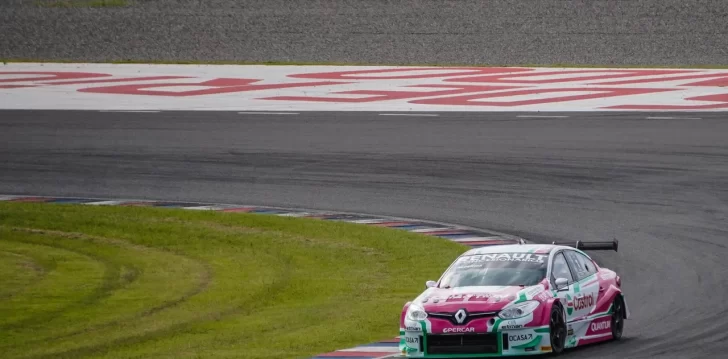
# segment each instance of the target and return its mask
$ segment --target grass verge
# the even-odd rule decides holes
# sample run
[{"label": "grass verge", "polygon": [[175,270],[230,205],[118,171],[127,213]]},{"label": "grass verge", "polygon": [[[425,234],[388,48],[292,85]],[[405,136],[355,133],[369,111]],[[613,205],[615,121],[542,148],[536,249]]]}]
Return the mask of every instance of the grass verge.
[{"label": "grass verge", "polygon": [[466,68],[481,67],[533,67],[556,68],[625,68],[646,69],[650,68],[663,69],[728,69],[728,65],[721,65],[699,64],[674,66],[676,65],[609,65],[587,64],[505,64],[501,65],[495,64],[459,64],[455,63],[445,64],[410,63],[372,63],[350,62],[309,62],[265,61],[192,61],[170,60],[133,60],[95,61],[61,60],[47,60],[16,58],[0,58],[0,63],[6,64],[15,63],[35,63],[58,64],[77,63],[100,64],[147,64],[170,65],[255,65],[278,66],[407,66],[430,67],[462,67]]},{"label": "grass verge", "polygon": [[424,280],[435,278],[465,247],[449,241],[395,230],[346,223],[262,215],[153,208],[0,202],[0,333],[0,351],[5,359],[18,358],[308,358],[320,353],[392,337],[398,333],[398,317],[403,304],[423,290]]}]

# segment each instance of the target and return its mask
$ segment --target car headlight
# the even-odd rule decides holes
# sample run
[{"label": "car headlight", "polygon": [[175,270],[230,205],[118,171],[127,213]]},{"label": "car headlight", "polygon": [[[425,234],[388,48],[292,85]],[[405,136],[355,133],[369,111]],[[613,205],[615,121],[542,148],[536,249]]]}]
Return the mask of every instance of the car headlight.
[{"label": "car headlight", "polygon": [[409,307],[406,314],[406,319],[413,321],[419,321],[423,320],[427,318],[427,314],[423,308],[417,305],[413,304],[409,306]]},{"label": "car headlight", "polygon": [[528,301],[511,305],[505,308],[498,314],[500,318],[505,319],[513,319],[523,317],[530,314],[541,304],[537,301],[532,300]]}]

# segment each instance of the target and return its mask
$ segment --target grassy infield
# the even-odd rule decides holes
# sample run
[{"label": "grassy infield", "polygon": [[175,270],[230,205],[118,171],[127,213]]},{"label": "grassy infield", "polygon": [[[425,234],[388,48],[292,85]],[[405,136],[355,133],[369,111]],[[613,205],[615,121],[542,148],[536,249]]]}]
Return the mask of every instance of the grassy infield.
[{"label": "grassy infield", "polygon": [[0,352],[3,358],[258,358],[304,358],[328,351],[393,337],[398,331],[398,317],[403,304],[424,289],[424,280],[435,278],[465,247],[456,243],[397,230],[326,221],[262,215],[153,208],[14,203],[0,202]]}]

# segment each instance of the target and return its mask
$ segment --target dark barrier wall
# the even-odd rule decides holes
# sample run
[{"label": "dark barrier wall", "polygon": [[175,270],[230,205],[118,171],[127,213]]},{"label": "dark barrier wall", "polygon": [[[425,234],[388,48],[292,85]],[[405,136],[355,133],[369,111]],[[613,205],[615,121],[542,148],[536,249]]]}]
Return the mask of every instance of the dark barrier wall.
[{"label": "dark barrier wall", "polygon": [[593,65],[666,65],[673,66],[728,65],[728,1],[662,0],[564,0],[390,1],[355,0],[343,1],[286,0],[109,0],[113,6],[96,7],[104,0],[1,0],[0,5],[0,58],[94,61],[118,61],[122,60],[323,62],[389,64],[486,64],[490,65],[555,64]]}]

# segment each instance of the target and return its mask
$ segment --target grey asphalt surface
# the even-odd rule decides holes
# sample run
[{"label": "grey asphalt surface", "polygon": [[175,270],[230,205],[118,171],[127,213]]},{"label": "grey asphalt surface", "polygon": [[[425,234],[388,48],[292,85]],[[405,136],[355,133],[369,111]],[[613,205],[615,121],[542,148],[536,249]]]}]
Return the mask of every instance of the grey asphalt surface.
[{"label": "grey asphalt surface", "polygon": [[129,7],[73,8],[38,6],[54,2],[88,3],[92,0],[2,0],[0,7],[0,58],[88,61],[261,61],[332,62],[379,64],[466,64],[511,65],[534,64],[611,65],[666,65],[673,66],[728,65],[728,1],[718,0],[470,0],[454,1],[432,0],[396,1],[370,0],[315,1],[303,0],[127,0]]},{"label": "grey asphalt surface", "polygon": [[[537,241],[621,239],[620,253],[596,253],[603,265],[621,272],[633,319],[627,322],[624,341],[575,350],[567,358],[673,358],[722,357],[728,349],[728,248],[728,114],[704,113],[681,114],[565,113],[566,119],[520,118],[518,113],[442,113],[437,117],[387,117],[371,113],[303,113],[299,115],[245,115],[223,112],[108,113],[73,111],[0,111],[0,194],[76,196],[218,202],[317,208],[429,219],[503,231]],[[651,120],[647,116],[702,118]]]}]

